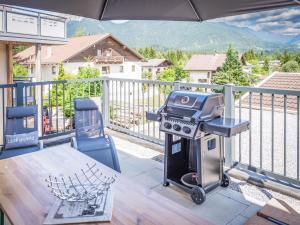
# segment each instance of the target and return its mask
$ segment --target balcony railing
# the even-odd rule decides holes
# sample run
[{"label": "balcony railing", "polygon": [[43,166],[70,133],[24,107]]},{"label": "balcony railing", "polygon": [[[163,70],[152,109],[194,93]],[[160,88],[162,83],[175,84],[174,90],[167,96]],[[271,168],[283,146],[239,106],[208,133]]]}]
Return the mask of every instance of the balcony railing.
[{"label": "balcony railing", "polygon": [[122,64],[124,61],[124,56],[98,56],[95,58],[95,62],[99,64]]},{"label": "balcony railing", "polygon": [[[74,107],[73,103],[75,98],[89,97],[95,100],[99,105],[103,115],[105,124],[108,128],[128,134],[142,139],[160,144],[164,144],[164,133],[160,132],[158,123],[146,120],[146,111],[155,111],[162,105],[171,91],[184,89],[192,91],[209,92],[223,92],[225,96],[225,117],[249,120],[251,124],[251,129],[238,136],[225,140],[225,158],[228,166],[236,165],[240,167],[262,172],[295,185],[300,185],[300,142],[299,138],[300,130],[300,91],[280,90],[266,88],[244,87],[203,84],[171,82],[166,82],[143,80],[120,79],[103,77],[98,79],[20,83],[5,85],[0,85],[0,115],[5,119],[5,106],[10,105],[23,105],[38,104],[40,112],[40,138],[47,138],[73,132],[74,126]],[[0,130],[3,134],[0,141],[3,145],[4,136],[5,120],[1,120],[0,125]],[[13,91],[13,95],[7,94]],[[30,90],[32,94],[28,96]],[[12,95],[12,99],[7,98]]]}]

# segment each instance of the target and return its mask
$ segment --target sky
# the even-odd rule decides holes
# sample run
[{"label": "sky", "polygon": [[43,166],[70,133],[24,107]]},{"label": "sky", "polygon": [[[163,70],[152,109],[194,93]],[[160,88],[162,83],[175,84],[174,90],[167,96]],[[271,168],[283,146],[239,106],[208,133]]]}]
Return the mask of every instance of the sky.
[{"label": "sky", "polygon": [[262,12],[242,15],[223,18],[213,20],[212,22],[224,22],[233,25],[241,27],[247,27],[256,31],[262,31],[278,33],[286,35],[296,35],[300,34],[300,6],[296,6],[298,7],[284,8],[276,10]]}]

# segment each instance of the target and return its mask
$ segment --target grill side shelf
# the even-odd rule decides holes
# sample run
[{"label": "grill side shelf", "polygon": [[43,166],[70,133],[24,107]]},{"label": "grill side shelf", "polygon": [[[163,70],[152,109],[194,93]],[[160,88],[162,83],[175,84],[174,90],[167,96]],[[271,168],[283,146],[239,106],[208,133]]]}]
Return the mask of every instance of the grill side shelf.
[{"label": "grill side shelf", "polygon": [[219,135],[225,137],[231,137],[248,130],[250,128],[250,124],[249,121],[239,120],[234,119],[230,118],[226,118],[220,117],[221,118],[214,119],[210,121],[204,122],[201,127],[201,131],[208,133]]}]

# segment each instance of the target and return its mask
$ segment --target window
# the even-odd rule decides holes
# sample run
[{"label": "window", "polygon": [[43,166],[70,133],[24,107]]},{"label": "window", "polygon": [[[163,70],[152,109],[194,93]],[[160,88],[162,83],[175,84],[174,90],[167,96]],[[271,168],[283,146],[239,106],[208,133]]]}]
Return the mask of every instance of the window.
[{"label": "window", "polygon": [[33,75],[34,73],[34,68],[31,64],[30,69],[30,74]]},{"label": "window", "polygon": [[110,67],[108,66],[103,66],[102,69],[102,74],[109,74],[110,72]]},{"label": "window", "polygon": [[102,55],[100,54],[102,54],[101,49],[97,49],[97,55],[98,57]]},{"label": "window", "polygon": [[57,71],[57,66],[52,66],[52,74],[55,75],[56,75]]},{"label": "window", "polygon": [[103,55],[108,57],[112,56],[112,49],[105,49]]},{"label": "window", "polygon": [[135,65],[132,65],[132,72],[135,72]]},{"label": "window", "polygon": [[207,83],[208,82],[207,79],[198,79],[198,83]]},{"label": "window", "polygon": [[123,73],[124,71],[124,67],[122,66],[120,66],[120,73]]}]

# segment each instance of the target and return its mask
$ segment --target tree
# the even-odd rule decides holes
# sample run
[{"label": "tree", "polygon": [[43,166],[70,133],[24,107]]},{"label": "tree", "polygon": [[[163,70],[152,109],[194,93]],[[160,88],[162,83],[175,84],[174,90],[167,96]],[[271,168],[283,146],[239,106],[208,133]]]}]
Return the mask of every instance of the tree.
[{"label": "tree", "polygon": [[80,26],[76,28],[74,34],[75,37],[78,37],[86,35],[86,29],[83,27]]},{"label": "tree", "polygon": [[152,59],[157,57],[157,53],[155,49],[151,47],[145,47],[147,48],[142,48],[138,49],[138,53],[142,55],[144,58],[148,59]]},{"label": "tree", "polygon": [[247,74],[244,73],[242,69],[242,65],[240,61],[238,56],[238,52],[233,49],[231,45],[227,51],[226,55],[226,59],[224,63],[217,73],[213,76],[212,81],[213,83],[222,85],[225,84],[232,84],[241,86],[245,86],[250,85],[250,80]]},{"label": "tree", "polygon": [[292,60],[290,61],[289,61],[284,64],[283,63],[282,70],[284,72],[300,72],[300,67],[298,63],[297,62],[297,61]]},{"label": "tree", "polygon": [[13,76],[16,77],[28,77],[28,69],[24,66],[20,64],[14,63],[13,66]]},{"label": "tree", "polygon": [[[152,80],[152,73],[148,71],[144,71],[142,74],[142,79],[148,80]],[[148,84],[143,84],[143,87],[142,88],[145,93],[148,89]]]},{"label": "tree", "polygon": [[180,81],[189,77],[189,75],[186,71],[185,72],[181,66],[175,66],[168,68],[159,73],[157,77],[157,80],[164,81],[174,82],[175,81]]},{"label": "tree", "polygon": [[264,63],[262,69],[268,74],[270,70],[269,59],[267,58],[265,58]]},{"label": "tree", "polygon": [[151,80],[152,80],[152,73],[148,71],[144,71],[142,74],[142,79]]},{"label": "tree", "polygon": [[292,60],[292,55],[287,51],[289,50],[285,50],[283,54],[281,56],[281,60],[280,58],[281,62],[282,65],[286,63],[291,60]]}]

